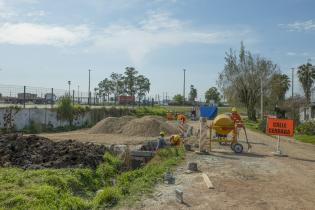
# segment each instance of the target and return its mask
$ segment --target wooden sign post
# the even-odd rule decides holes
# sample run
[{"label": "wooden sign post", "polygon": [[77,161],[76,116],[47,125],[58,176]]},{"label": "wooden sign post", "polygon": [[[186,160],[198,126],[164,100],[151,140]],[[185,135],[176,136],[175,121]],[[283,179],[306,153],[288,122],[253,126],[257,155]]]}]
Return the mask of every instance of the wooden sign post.
[{"label": "wooden sign post", "polygon": [[269,117],[267,120],[266,133],[270,135],[274,135],[278,137],[278,140],[276,150],[274,153],[276,155],[282,155],[282,153],[280,149],[280,136],[290,136],[290,137],[294,135],[294,128],[293,124],[294,124],[293,120],[289,119],[283,119],[273,118]]}]

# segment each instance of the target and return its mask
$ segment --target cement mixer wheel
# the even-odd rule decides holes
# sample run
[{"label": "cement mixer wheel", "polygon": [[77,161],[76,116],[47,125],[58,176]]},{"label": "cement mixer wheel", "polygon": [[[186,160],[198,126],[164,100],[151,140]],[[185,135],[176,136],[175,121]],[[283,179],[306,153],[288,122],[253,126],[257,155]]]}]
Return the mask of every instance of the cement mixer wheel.
[{"label": "cement mixer wheel", "polygon": [[234,146],[231,145],[232,150],[236,153],[242,153],[243,149],[243,145],[238,143],[234,144],[232,145]]}]

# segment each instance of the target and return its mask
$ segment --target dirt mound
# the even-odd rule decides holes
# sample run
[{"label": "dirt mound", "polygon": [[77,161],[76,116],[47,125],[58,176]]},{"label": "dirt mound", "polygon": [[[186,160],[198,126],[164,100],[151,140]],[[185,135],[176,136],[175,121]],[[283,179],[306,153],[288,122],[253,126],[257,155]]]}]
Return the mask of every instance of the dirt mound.
[{"label": "dirt mound", "polygon": [[4,135],[0,136],[0,166],[19,166],[25,168],[31,168],[35,169],[44,168],[83,167],[90,167],[95,168],[102,160],[103,155],[105,151],[105,145],[98,145],[90,143],[83,143],[72,140],[68,140],[56,142],[45,138],[33,135],[29,136],[25,136],[14,134],[9,135]]},{"label": "dirt mound", "polygon": [[164,131],[167,135],[176,134],[177,132],[177,128],[172,125],[166,122],[164,118],[152,116],[148,116],[137,119],[135,119],[126,124],[122,129],[122,134],[132,136],[144,136],[151,137],[158,136],[160,132],[160,131]]},{"label": "dirt mound", "polygon": [[118,134],[122,132],[122,127],[132,120],[136,118],[132,116],[124,116],[124,117],[117,118],[119,117],[109,117],[104,119],[99,122],[89,130],[89,133],[94,134],[100,134],[104,133],[111,134]]}]

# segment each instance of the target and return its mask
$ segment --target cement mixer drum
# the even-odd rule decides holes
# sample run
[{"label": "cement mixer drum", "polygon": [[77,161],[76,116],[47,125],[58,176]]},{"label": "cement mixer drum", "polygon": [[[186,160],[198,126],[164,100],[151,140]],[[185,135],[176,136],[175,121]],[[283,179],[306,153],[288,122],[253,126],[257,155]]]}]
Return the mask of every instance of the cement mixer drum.
[{"label": "cement mixer drum", "polygon": [[213,122],[212,127],[216,132],[217,134],[222,135],[226,135],[233,131],[234,127],[234,123],[230,117],[229,115],[224,114],[220,114],[215,118]]}]

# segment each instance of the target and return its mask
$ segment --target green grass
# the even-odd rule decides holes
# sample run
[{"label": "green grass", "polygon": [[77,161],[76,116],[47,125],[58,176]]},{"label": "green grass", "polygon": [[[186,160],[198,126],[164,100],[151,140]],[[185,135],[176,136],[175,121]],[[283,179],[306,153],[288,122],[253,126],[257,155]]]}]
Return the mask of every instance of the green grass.
[{"label": "green grass", "polygon": [[153,106],[155,107],[138,107],[133,110],[133,111],[135,114],[135,115],[140,117],[148,115],[152,115],[163,116],[163,117],[167,115],[166,114],[168,110],[166,108],[157,106]]},{"label": "green grass", "polygon": [[251,130],[261,133],[263,133],[259,128],[259,124],[258,120],[257,122],[246,120],[245,123],[245,127]]},{"label": "green grass", "polygon": [[[309,135],[299,134],[295,134],[294,136],[294,140],[295,139],[302,142],[306,143],[310,143],[315,144],[315,135]],[[266,134],[260,130],[259,127],[259,122],[246,121],[245,123],[246,128],[247,128],[251,130],[259,133],[263,133]]]},{"label": "green grass", "polygon": [[305,135],[298,134],[294,135],[294,137],[295,139],[305,143],[310,143],[315,144],[315,135]]},{"label": "green grass", "polygon": [[191,111],[191,106],[165,106],[165,108],[169,111],[173,112],[186,113]]},{"label": "green grass", "polygon": [[[21,209],[25,210],[30,209],[34,210],[75,209],[101,209],[118,205],[123,205],[140,198],[145,193],[149,193],[153,188],[154,184],[161,180],[163,173],[168,170],[182,159],[184,154],[183,149],[171,148],[159,150],[157,155],[145,166],[139,169],[120,173],[121,163],[118,158],[107,153],[104,156],[104,162],[98,166],[96,170],[83,168],[71,169],[55,169],[25,170],[17,168],[0,168],[0,209]],[[112,179],[117,180],[114,186]]]}]

